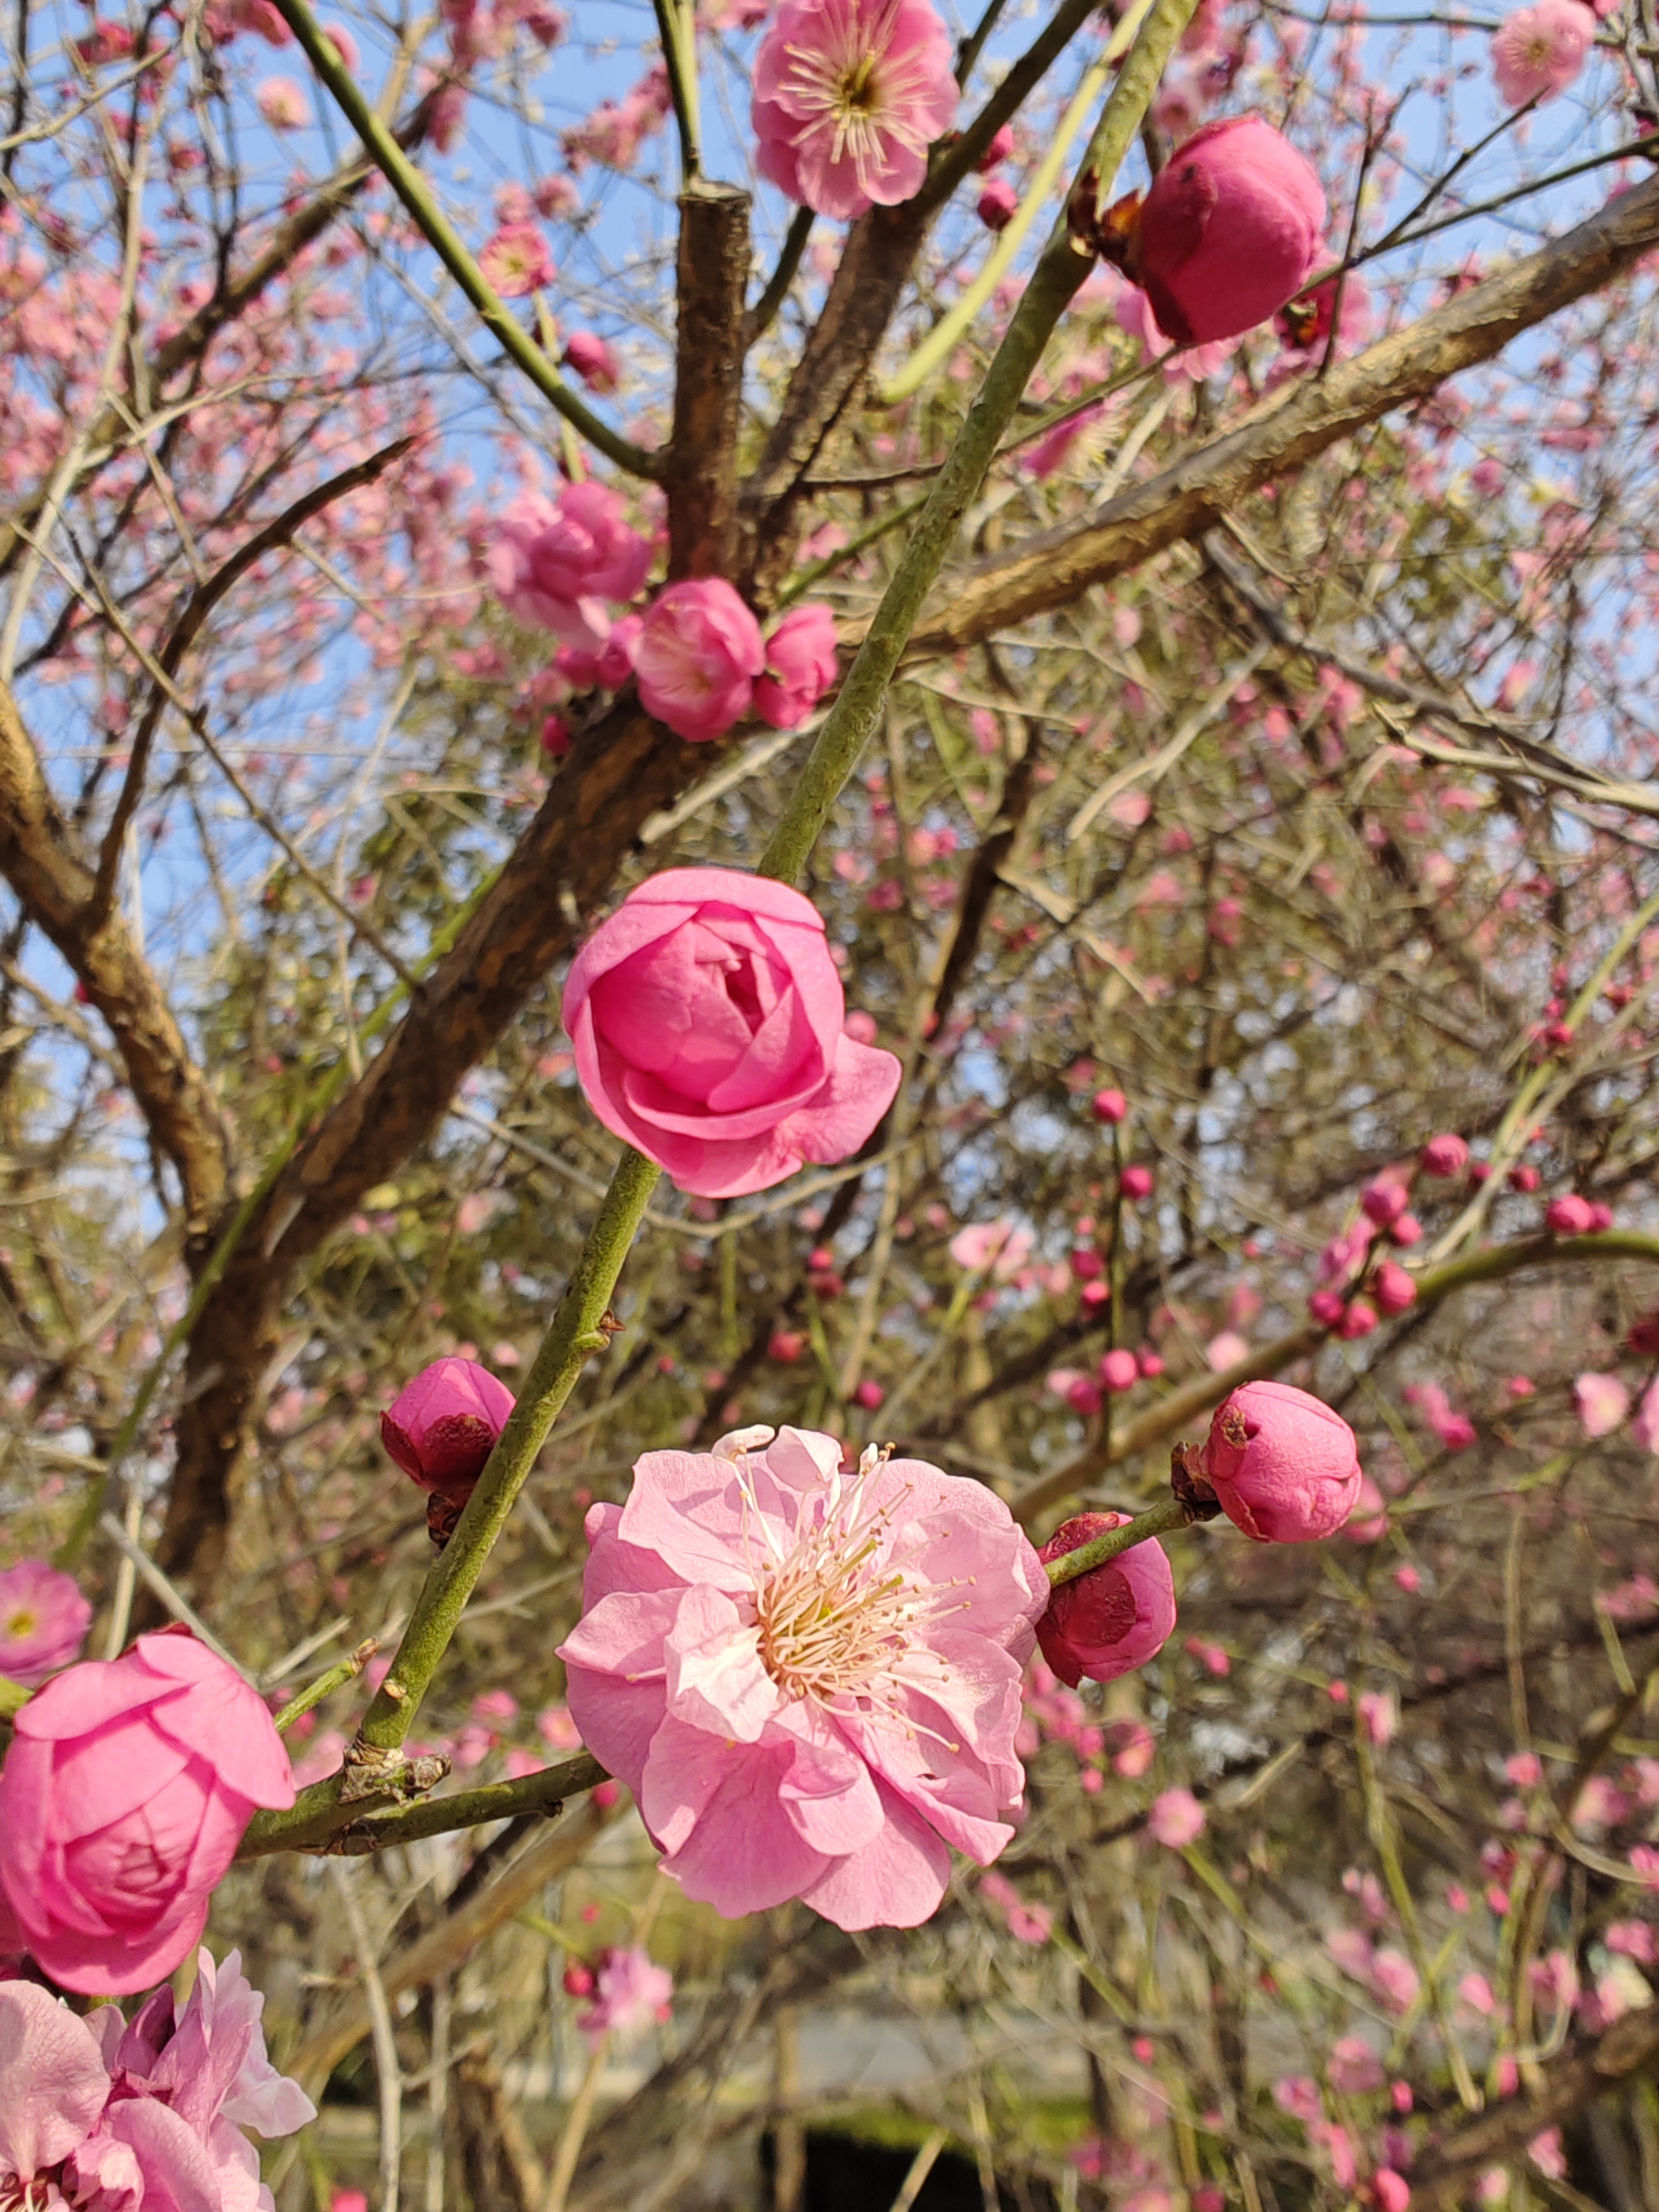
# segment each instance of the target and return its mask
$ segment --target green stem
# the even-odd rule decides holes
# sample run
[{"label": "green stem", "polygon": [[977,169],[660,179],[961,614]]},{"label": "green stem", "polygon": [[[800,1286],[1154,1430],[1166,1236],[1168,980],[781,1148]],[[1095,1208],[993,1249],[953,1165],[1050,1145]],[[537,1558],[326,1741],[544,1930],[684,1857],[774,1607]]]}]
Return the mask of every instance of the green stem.
[{"label": "green stem", "polygon": [[372,1638],[306,1686],[276,1715],[273,1724],[279,1734],[285,1733],[296,1721],[348,1681],[357,1676],[380,1646]]},{"label": "green stem", "polygon": [[606,1346],[605,1320],[621,1270],[661,1170],[631,1149],[625,1152],[516,1404],[443,1553],[427,1577],[392,1667],[369,1708],[359,1733],[359,1745],[390,1756],[401,1747],[493,1546],[558,1413],[562,1411],[587,1359]]},{"label": "green stem", "polygon": [[765,332],[778,313],[793,284],[816,217],[814,210],[802,206],[792,219],[775,267],[756,304],[749,312],[745,331],[745,346],[752,346]]},{"label": "green stem", "polygon": [[[1042,352],[1066,309],[1093,265],[1092,251],[1074,240],[1062,211],[890,580],[877,612],[819,735],[799,783],[759,863],[760,872],[791,882],[799,875],[841,790],[878,723],[891,679],[922,609]],[[1195,0],[1155,0],[1109,98],[1083,163],[1103,181],[1114,178],[1138,131],[1168,58],[1194,10]]]},{"label": "green stem", "polygon": [[695,0],[653,0],[680,144],[683,179],[687,184],[701,173],[700,109],[696,40]]},{"label": "green stem", "polygon": [[1188,1510],[1179,1501],[1170,1497],[1121,1525],[1103,1533],[1078,1548],[1047,1562],[1045,1570],[1052,1587],[1058,1587],[1085,1574],[1145,1540],[1192,1525]]},{"label": "green stem", "polygon": [[856,533],[844,545],[793,574],[774,600],[774,612],[781,612],[806,593],[823,577],[841,568],[868,547],[920,512],[926,503],[927,495],[922,494],[884,513]]},{"label": "green stem", "polygon": [[424,179],[368,102],[303,0],[275,0],[314,70],[463,293],[501,346],[552,405],[599,451],[624,471],[652,481],[665,473],[665,457],[647,453],[621,436],[581,400],[512,315],[446,218]]},{"label": "green stem", "polygon": [[351,1808],[331,1809],[304,1828],[283,1830],[275,1820],[254,1823],[236,1855],[244,1860],[284,1850],[347,1856],[362,1856],[394,1845],[537,1812],[553,1817],[565,1801],[608,1778],[606,1771],[586,1753],[529,1776],[351,1817]]}]

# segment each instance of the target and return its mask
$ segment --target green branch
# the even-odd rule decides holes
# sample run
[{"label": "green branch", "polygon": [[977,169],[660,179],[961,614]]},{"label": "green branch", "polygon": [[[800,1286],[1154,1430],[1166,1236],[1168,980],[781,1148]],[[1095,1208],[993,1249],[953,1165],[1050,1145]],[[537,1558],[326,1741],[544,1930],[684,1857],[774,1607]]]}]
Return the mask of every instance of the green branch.
[{"label": "green branch", "polygon": [[508,310],[447,219],[425,180],[365,97],[307,5],[307,0],[275,0],[312,64],[367,149],[479,317],[517,365],[555,408],[593,447],[626,472],[650,480],[660,480],[666,471],[665,456],[648,453],[623,438],[583,402]]},{"label": "green branch", "polygon": [[1046,1563],[1045,1571],[1052,1587],[1058,1587],[1081,1576],[1146,1540],[1192,1525],[1192,1517],[1180,1500],[1170,1498],[1079,1547]]}]

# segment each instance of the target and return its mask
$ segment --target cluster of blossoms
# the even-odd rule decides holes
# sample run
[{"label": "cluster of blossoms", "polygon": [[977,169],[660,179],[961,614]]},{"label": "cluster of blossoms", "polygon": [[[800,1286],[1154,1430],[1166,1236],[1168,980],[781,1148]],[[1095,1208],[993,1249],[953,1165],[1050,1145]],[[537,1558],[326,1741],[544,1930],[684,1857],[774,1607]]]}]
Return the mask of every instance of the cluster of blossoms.
[{"label": "cluster of blossoms", "polygon": [[129,2024],[117,2005],[101,2005],[82,2019],[44,1989],[18,1978],[0,1983],[0,2203],[9,2206],[85,2208],[85,2212],[274,2212],[274,2198],[258,2178],[258,2159],[244,2130],[270,2138],[289,2135],[315,2117],[309,2098],[270,2064],[260,2024],[264,1999],[247,1984],[234,1951],[218,1966],[203,1948],[191,1996],[180,2014],[169,1989],[157,1990]]},{"label": "cluster of blossoms", "polygon": [[[836,679],[837,645],[830,610],[814,602],[792,609],[765,634],[732,586],[719,578],[683,580],[662,589],[642,612],[613,617],[611,610],[640,594],[655,556],[654,544],[630,525],[617,493],[592,482],[562,485],[555,498],[526,492],[507,507],[495,526],[483,562],[497,598],[517,619],[561,638],[553,668],[559,696],[619,688],[633,676],[646,710],[690,742],[718,739],[751,711],[773,727],[793,730],[805,721]],[[606,367],[595,339],[581,356],[591,376]]]}]

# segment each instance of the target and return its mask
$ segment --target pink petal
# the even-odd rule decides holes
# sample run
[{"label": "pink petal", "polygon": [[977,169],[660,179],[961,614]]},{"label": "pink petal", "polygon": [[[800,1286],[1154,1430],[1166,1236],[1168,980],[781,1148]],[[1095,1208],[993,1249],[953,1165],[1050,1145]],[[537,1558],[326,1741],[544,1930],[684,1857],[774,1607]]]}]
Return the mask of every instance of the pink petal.
[{"label": "pink petal", "polygon": [[915,1927],[930,1918],[941,1903],[949,1881],[951,1863],[948,1849],[893,1793],[879,1786],[884,1818],[879,1835],[860,1850],[835,1861],[817,1884],[803,1892],[804,1900],[827,1918],[850,1932],[877,1926]]},{"label": "pink petal", "polygon": [[669,1717],[739,1742],[756,1742],[781,1701],[777,1688],[760,1661],[757,1630],[752,1624],[745,1625],[731,1598],[705,1585],[687,1590],[665,1646]]},{"label": "pink petal", "polygon": [[9,1980],[0,1984],[0,2173],[29,2178],[65,2159],[94,2125],[109,2094],[110,2081],[94,2033],[60,2001],[31,1983]]}]

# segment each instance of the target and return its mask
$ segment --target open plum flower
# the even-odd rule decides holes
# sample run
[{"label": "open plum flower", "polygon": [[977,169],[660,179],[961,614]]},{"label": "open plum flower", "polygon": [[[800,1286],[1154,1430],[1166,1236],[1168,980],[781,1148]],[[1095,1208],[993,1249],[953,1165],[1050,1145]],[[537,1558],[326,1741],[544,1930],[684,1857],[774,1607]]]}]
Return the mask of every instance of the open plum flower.
[{"label": "open plum flower", "polygon": [[566,982],[562,1011],[586,1099],[604,1125],[665,1169],[682,1190],[711,1198],[747,1194],[776,1185],[805,1162],[837,1163],[857,1150],[892,1102],[901,1074],[896,1057],[843,1034],[844,997],[817,912],[799,891],[770,879],[715,867],[668,870],[637,888],[580,949]]},{"label": "open plum flower", "polygon": [[733,1917],[799,1898],[844,1929],[920,1925],[942,1900],[954,1845],[983,1866],[994,1861],[1013,1832],[1005,1815],[1020,1803],[1024,1774],[1015,1751],[1022,1670],[1049,1591],[1037,1554],[993,1492],[924,1463],[866,1453],[856,1471],[842,1471],[840,1443],[819,1433],[759,1427],[722,1440],[711,1454],[661,1451],[641,1458],[627,1504],[591,1508],[583,1618],[562,1648],[569,1706],[589,1749],[630,1786],[669,1873],[689,1894]]}]

